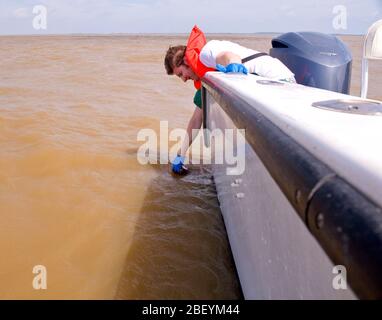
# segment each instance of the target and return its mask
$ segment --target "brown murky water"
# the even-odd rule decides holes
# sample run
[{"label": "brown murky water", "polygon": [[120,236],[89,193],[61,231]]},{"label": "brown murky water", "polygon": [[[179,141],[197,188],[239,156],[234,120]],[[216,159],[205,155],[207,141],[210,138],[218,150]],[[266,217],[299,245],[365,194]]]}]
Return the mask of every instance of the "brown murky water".
[{"label": "brown murky water", "polygon": [[[170,128],[185,127],[194,107],[192,103],[193,87],[165,74],[163,66],[163,54],[170,44],[184,43],[187,38],[179,36],[48,36],[44,37],[0,37],[0,253],[0,298],[142,299],[191,298],[229,299],[241,296],[210,172],[207,167],[194,167],[190,175],[179,179],[169,175],[167,165],[144,166],[137,163],[136,150],[141,144],[136,138],[138,131],[143,128],[159,129],[159,120],[168,120]],[[361,37],[343,37],[353,51],[354,63],[352,93],[357,95],[359,91]],[[267,50],[270,45],[270,36],[220,36],[212,37],[229,39],[259,50]],[[33,290],[32,283],[34,276],[32,269],[36,264],[47,267],[47,290]],[[370,98],[380,98],[381,65],[371,63]]]}]

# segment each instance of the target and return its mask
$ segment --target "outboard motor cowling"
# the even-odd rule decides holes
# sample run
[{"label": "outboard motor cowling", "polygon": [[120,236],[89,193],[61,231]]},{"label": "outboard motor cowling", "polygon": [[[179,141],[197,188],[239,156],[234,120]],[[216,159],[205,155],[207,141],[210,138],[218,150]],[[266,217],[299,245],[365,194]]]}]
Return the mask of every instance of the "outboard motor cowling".
[{"label": "outboard motor cowling", "polygon": [[352,58],[351,53],[345,44],[335,36],[316,32],[290,32],[273,39],[270,51],[271,56],[277,58],[285,64],[295,75],[297,83],[310,86],[348,94],[350,87]]}]

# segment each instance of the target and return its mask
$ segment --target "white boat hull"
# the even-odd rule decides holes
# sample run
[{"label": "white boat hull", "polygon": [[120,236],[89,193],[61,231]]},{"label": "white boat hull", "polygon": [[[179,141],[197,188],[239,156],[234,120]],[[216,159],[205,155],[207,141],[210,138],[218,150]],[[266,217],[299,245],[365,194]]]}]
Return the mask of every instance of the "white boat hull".
[{"label": "white boat hull", "polygon": [[[349,285],[341,289],[336,284],[339,269],[333,269],[335,265],[311,233],[253,148],[247,142],[244,174],[239,176],[227,175],[227,165],[213,164],[213,171],[219,200],[231,247],[245,299],[353,299],[357,297]],[[293,116],[298,113],[296,103],[296,95],[307,89],[298,85],[290,85],[290,90],[275,87],[273,96],[269,96],[270,101],[276,101],[275,104],[264,102],[264,92],[259,92],[260,87],[253,82],[260,77],[250,76],[253,86],[253,91],[249,93],[246,87],[241,86],[242,77],[221,75],[209,72],[207,79],[218,82],[238,94],[248,93],[247,100],[289,135],[294,136],[295,140],[311,152],[317,149],[328,152],[319,156],[325,161],[331,157],[337,160],[330,164],[339,167],[351,150],[342,150],[336,159],[336,144],[344,143],[341,133],[330,140],[331,132],[327,132],[329,143],[313,139],[321,124],[309,128],[308,121],[315,122],[314,115],[305,113],[301,120]],[[207,94],[206,104],[208,129],[237,129],[233,121],[211,95]],[[362,181],[367,180],[376,185],[382,186],[380,176],[382,172],[380,163],[373,162],[379,154],[368,155],[370,160],[366,169],[363,162],[352,167],[355,171],[345,174],[347,180],[356,181],[362,174]],[[312,101],[343,97],[344,95],[322,90],[306,88],[312,90]],[[288,96],[293,97],[293,101],[284,101],[284,108],[294,108],[289,115],[287,109],[273,107]],[[382,117],[370,119],[370,133],[374,133],[376,120],[382,126]],[[374,164],[379,171],[369,179],[364,175]],[[379,198],[376,193],[370,189],[370,185],[361,185],[361,189],[368,191],[371,198]],[[327,116],[338,117],[337,113],[325,110],[319,110]],[[348,159],[350,163],[359,157],[356,150],[354,156]],[[302,95],[301,105],[306,104],[305,95]],[[268,92],[272,92],[272,88],[264,87]],[[340,114],[345,118],[353,115]],[[338,130],[347,130],[339,125]],[[246,80],[246,86],[251,81]],[[311,110],[317,114],[317,110]]]}]

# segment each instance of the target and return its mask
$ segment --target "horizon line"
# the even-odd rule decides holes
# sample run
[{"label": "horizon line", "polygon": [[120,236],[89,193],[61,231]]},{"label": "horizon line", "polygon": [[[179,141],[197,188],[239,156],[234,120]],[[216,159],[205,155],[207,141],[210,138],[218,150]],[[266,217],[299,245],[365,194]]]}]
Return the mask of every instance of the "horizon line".
[{"label": "horizon line", "polygon": [[[188,36],[190,33],[174,33],[152,32],[114,32],[112,33],[46,33],[44,34],[40,33],[18,34],[0,34],[0,37],[19,36],[132,36],[141,35],[145,36],[154,35],[159,36],[163,35],[169,36],[170,35],[179,36]],[[240,33],[234,32],[236,33],[224,32],[205,32],[206,35],[258,35],[263,34],[263,35],[267,34],[270,35],[287,33],[285,32],[279,32],[276,31],[272,32],[246,32]],[[334,35],[337,36],[364,36],[364,33],[329,33],[321,32],[321,33]],[[304,32],[302,31],[295,31],[298,32]],[[316,30],[311,32],[317,32]]]}]

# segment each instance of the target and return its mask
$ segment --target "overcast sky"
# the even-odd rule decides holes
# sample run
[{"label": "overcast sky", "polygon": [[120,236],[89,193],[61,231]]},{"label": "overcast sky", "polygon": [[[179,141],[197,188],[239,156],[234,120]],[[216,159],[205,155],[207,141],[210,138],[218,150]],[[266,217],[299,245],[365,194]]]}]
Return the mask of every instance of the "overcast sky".
[{"label": "overcast sky", "polygon": [[[267,32],[307,31],[316,31],[341,34],[364,34],[373,22],[382,18],[382,0],[230,0],[195,0],[191,1],[171,0],[0,0],[0,34],[51,34],[74,33],[188,33],[194,24],[199,25],[206,33],[244,33]],[[36,29],[33,25],[33,21],[40,12],[33,14],[33,8],[37,5],[44,5],[47,10],[47,29]]]}]

